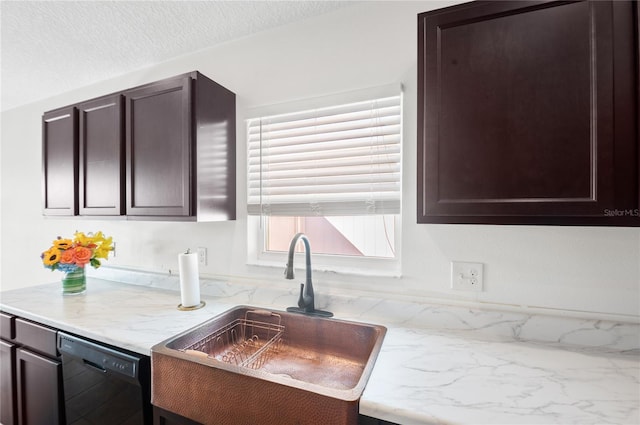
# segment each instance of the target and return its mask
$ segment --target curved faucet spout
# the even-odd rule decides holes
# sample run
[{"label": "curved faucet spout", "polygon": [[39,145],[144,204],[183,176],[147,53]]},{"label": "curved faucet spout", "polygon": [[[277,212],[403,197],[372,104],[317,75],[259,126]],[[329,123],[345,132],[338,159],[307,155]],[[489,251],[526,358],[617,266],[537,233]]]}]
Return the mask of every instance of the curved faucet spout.
[{"label": "curved faucet spout", "polygon": [[288,255],[288,261],[287,266],[285,272],[286,279],[294,279],[294,258],[295,248],[299,240],[303,241],[305,248],[305,256],[306,278],[306,283],[311,282],[311,251],[309,239],[302,233],[297,233],[293,238],[290,244]]},{"label": "curved faucet spout", "polygon": [[303,233],[297,233],[292,240],[290,246],[288,254],[288,260],[285,272],[286,279],[294,279],[294,260],[295,248],[299,240],[303,241],[305,249],[305,258],[306,278],[305,285],[301,284],[301,288],[298,306],[306,312],[311,312],[315,310],[314,301],[314,294],[312,281],[311,258],[311,252],[309,240]]},{"label": "curved faucet spout", "polygon": [[298,307],[288,307],[287,311],[299,312],[302,313],[327,317],[331,317],[332,313],[321,311],[315,309],[315,299],[312,281],[311,254],[310,242],[306,235],[302,233],[297,233],[293,238],[290,245],[288,255],[288,260],[285,271],[285,279],[294,279],[294,256],[296,246],[299,240],[303,241],[305,249],[305,257],[306,279],[305,283],[300,286],[300,294],[298,302]]}]

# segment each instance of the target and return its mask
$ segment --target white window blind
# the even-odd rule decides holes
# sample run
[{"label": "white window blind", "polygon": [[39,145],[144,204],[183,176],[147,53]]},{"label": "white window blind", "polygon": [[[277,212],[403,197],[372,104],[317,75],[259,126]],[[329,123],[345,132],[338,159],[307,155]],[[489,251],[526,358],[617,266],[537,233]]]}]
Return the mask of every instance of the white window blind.
[{"label": "white window blind", "polygon": [[402,127],[401,94],[398,95],[292,113],[264,117],[247,120],[248,167],[248,213],[258,215],[321,215],[399,214],[401,201],[401,143]]}]

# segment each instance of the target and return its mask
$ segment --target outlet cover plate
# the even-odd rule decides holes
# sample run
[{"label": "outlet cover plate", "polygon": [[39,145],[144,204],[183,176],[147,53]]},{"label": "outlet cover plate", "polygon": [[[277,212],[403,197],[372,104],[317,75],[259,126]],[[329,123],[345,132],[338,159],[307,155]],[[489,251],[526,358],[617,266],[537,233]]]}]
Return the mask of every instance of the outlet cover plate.
[{"label": "outlet cover plate", "polygon": [[458,291],[481,292],[483,291],[483,263],[464,262],[452,261],[451,264],[451,288]]},{"label": "outlet cover plate", "polygon": [[197,249],[198,257],[198,261],[199,265],[204,266],[206,266],[208,262],[207,253],[207,248],[203,247],[198,247]]}]

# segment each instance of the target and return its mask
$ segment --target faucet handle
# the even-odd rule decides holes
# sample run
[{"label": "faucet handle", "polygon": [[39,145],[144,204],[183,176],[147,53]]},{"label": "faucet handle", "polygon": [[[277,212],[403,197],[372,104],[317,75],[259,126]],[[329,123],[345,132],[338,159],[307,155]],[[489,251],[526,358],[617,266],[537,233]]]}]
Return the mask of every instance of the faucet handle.
[{"label": "faucet handle", "polygon": [[306,303],[304,297],[304,284],[302,283],[300,283],[300,293],[298,303],[298,307],[301,309],[305,309],[306,307]]}]

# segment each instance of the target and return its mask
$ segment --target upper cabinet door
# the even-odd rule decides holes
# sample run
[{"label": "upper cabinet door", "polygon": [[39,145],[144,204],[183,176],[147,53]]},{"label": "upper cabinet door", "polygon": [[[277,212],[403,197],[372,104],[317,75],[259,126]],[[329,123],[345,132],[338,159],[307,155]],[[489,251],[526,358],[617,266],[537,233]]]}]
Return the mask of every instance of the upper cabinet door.
[{"label": "upper cabinet door", "polygon": [[124,195],[124,149],[123,126],[123,104],[121,95],[115,95],[87,102],[79,105],[80,145],[80,170],[79,191],[80,215],[123,215],[125,210]]},{"label": "upper cabinet door", "polygon": [[638,136],[636,127],[638,74],[633,3],[597,1],[561,2],[506,1],[469,3],[419,15],[418,108],[418,222],[429,223],[561,224],[640,225]]},{"label": "upper cabinet door", "polygon": [[126,168],[127,200],[126,213],[130,216],[189,216],[192,211],[192,200],[191,196],[192,178],[191,167],[192,139],[191,77],[184,77],[125,92],[126,106]]},{"label": "upper cabinet door", "polygon": [[42,118],[43,144],[43,215],[65,215],[72,216],[78,213],[78,199],[77,195],[78,179],[78,147],[77,112],[75,107],[69,107],[45,113]]}]

